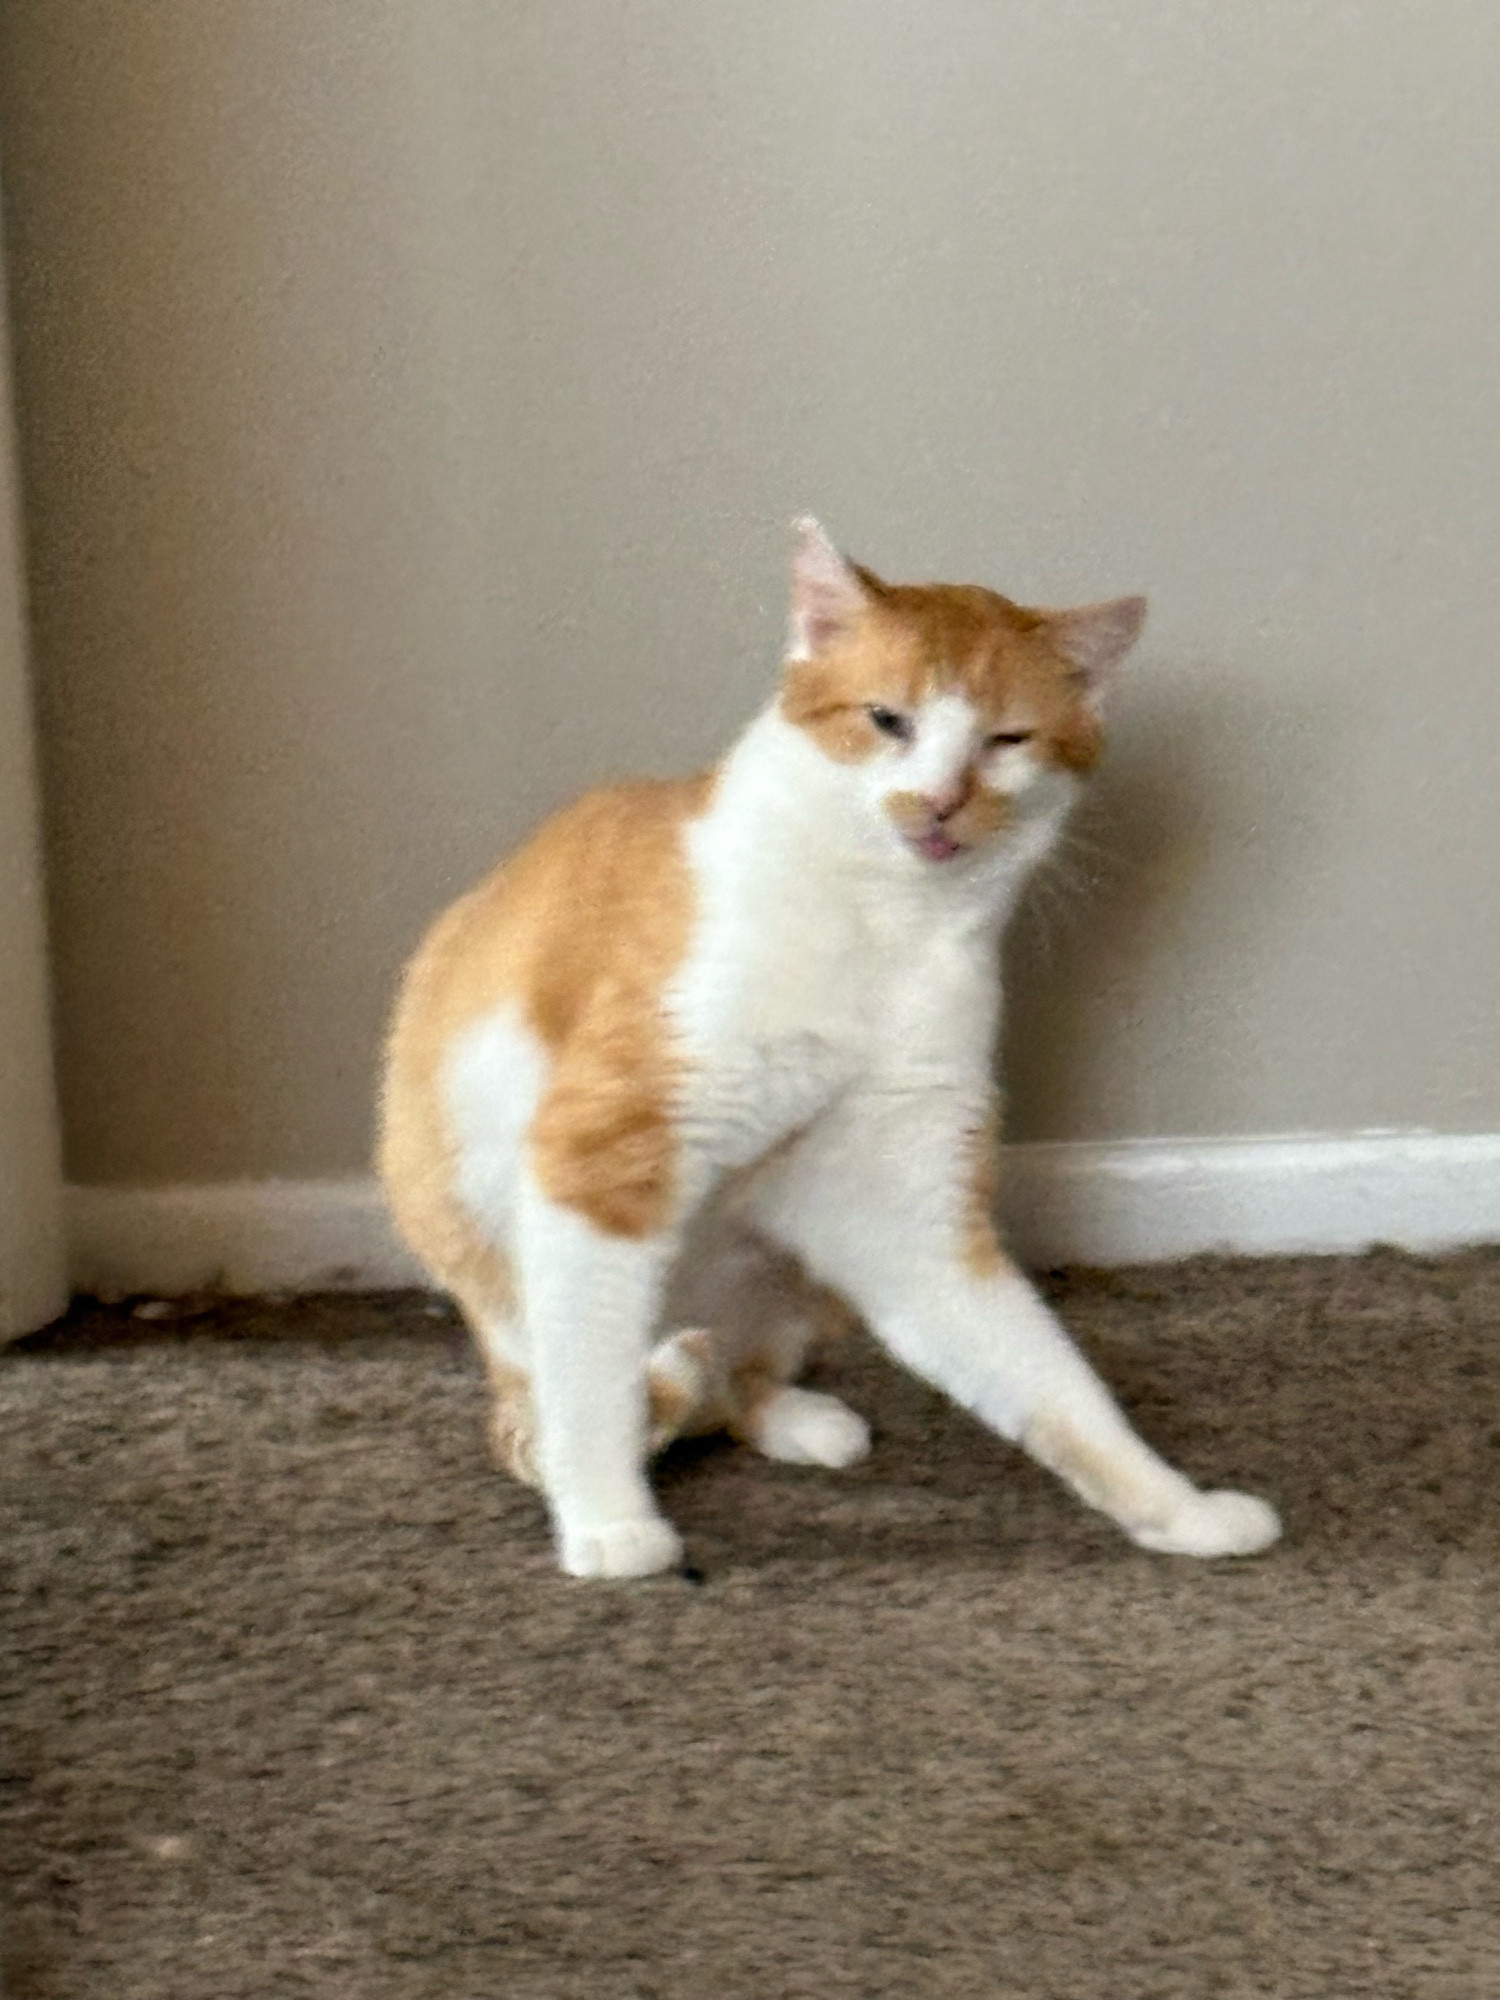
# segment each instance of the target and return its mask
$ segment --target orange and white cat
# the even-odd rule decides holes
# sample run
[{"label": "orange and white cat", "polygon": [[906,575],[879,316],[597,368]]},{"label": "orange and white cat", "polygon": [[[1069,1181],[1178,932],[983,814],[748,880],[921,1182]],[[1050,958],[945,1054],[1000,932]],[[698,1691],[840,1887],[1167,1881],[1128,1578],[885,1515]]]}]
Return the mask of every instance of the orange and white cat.
[{"label": "orange and white cat", "polygon": [[1027,610],[982,587],[890,585],[843,558],[811,520],[797,531],[789,650],[778,691],[713,771],[689,779],[611,786],[574,803],[438,921],[408,967],[390,1036],[383,1096],[382,1173],[401,1232],[471,1325],[492,1379],[497,1455],[546,1494],[563,1568],[578,1577],[636,1577],[676,1565],[682,1544],[653,1498],[647,1460],[669,1437],[726,1427],[771,1457],[839,1468],[869,1449],[866,1424],[835,1398],[796,1386],[811,1347],[850,1307],[900,1361],[1035,1456],[1145,1547],[1200,1556],[1253,1553],[1279,1534],[1274,1510],[1246,1493],[1200,1491],[1142,1442],[1053,1315],[998,1246],[991,1215],[997,1120],[992,1060],[1001,1003],[997,946],[1001,927],[1100,753],[1099,698],[1145,616],[1136,597],[1058,613]]}]

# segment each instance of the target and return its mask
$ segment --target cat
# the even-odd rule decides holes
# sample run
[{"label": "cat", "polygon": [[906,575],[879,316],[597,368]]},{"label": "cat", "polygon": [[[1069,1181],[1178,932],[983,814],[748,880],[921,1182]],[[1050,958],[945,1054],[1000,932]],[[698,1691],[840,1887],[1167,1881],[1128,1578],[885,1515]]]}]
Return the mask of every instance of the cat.
[{"label": "cat", "polygon": [[906,1366],[1026,1450],[1146,1548],[1206,1557],[1260,1551],[1281,1532],[1273,1508],[1248,1493],[1201,1491],[1145,1445],[1052,1313],[1005,1255],[992,1222],[998,1124],[992,1062],[1001,1002],[998,942],[1003,924],[1101,753],[1100,700],[1144,622],[1145,600],[1131,597],[1060,612],[1026,609],[982,586],[892,585],[843,555],[811,519],[796,528],[787,652],[777,692],[711,772],[595,790],[562,812],[436,923],[407,967],[386,1045],[379,1164],[398,1229],[471,1326],[491,1380],[495,1455],[545,1494],[562,1569],[583,1578],[639,1577],[679,1565],[683,1544],[652,1495],[649,1456],[672,1438],[725,1428],[772,1458],[842,1468],[868,1451],[867,1425],[838,1399],[797,1385],[810,1353],[856,1317]]}]

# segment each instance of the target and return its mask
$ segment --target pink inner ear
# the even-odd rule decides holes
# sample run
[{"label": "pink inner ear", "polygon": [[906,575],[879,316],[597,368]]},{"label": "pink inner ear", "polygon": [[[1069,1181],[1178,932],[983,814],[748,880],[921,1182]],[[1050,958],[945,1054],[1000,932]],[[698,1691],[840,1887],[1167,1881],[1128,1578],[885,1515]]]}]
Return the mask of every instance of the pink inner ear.
[{"label": "pink inner ear", "polygon": [[788,651],[793,658],[815,655],[846,629],[866,606],[867,598],[858,576],[815,520],[808,518],[798,523],[798,536],[792,563],[791,626]]},{"label": "pink inner ear", "polygon": [[1100,691],[1138,638],[1145,621],[1147,606],[1145,597],[1133,596],[1054,614],[1052,624],[1065,656],[1080,670],[1090,691]]}]

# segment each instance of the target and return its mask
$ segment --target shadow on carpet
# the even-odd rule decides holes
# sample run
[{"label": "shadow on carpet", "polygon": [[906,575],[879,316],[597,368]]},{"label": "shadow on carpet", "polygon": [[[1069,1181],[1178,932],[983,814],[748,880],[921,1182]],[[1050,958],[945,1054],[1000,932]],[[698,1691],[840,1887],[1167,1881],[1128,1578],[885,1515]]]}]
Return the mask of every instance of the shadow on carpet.
[{"label": "shadow on carpet", "polygon": [[0,1821],[6,2000],[775,2000],[948,1996],[996,2000],[1477,2000],[1500,1991],[1496,1577],[1500,1536],[1500,1251],[1450,1257],[1217,1262],[1052,1278],[1049,1290],[1149,1436],[1201,1480],[1262,1490],[1285,1510],[1288,1540],[1258,1561],[1202,1564],[1140,1553],[1013,1451],[858,1342],[824,1373],[877,1427],[872,1459],[844,1475],[771,1465],[727,1444],[679,1451],[659,1479],[702,1580],[579,1586],[553,1573],[539,1502],[486,1466],[480,1372],[446,1311],[415,1295],[191,1305],[170,1321],[93,1307],[0,1357],[6,1622]]}]

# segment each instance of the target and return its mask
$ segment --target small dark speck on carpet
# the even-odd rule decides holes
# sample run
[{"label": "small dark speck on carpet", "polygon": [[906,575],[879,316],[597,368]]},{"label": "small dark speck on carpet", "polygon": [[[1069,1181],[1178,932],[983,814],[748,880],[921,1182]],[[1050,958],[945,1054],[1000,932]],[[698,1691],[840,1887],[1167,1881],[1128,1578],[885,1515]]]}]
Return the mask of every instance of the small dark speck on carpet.
[{"label": "small dark speck on carpet", "polygon": [[539,1502],[486,1463],[481,1374],[453,1320],[418,1294],[189,1303],[153,1316],[89,1305],[0,1357],[5,1646],[0,1687],[0,1954],[10,2000],[924,2000],[1490,2000],[1500,1993],[1500,1668],[1500,1250],[1431,1259],[1199,1260],[1173,1267],[1048,1275],[1047,1290],[1149,1436],[1203,1482],[1245,1484],[1283,1507],[1288,1538],[1262,1559],[1201,1564],[1139,1552],[1019,1455],[858,1341],[822,1372],[876,1427],[872,1458],[844,1475],[772,1465],[724,1442],[669,1455],[658,1484],[689,1545],[685,1569],[638,1586],[578,1585],[554,1573]]}]

